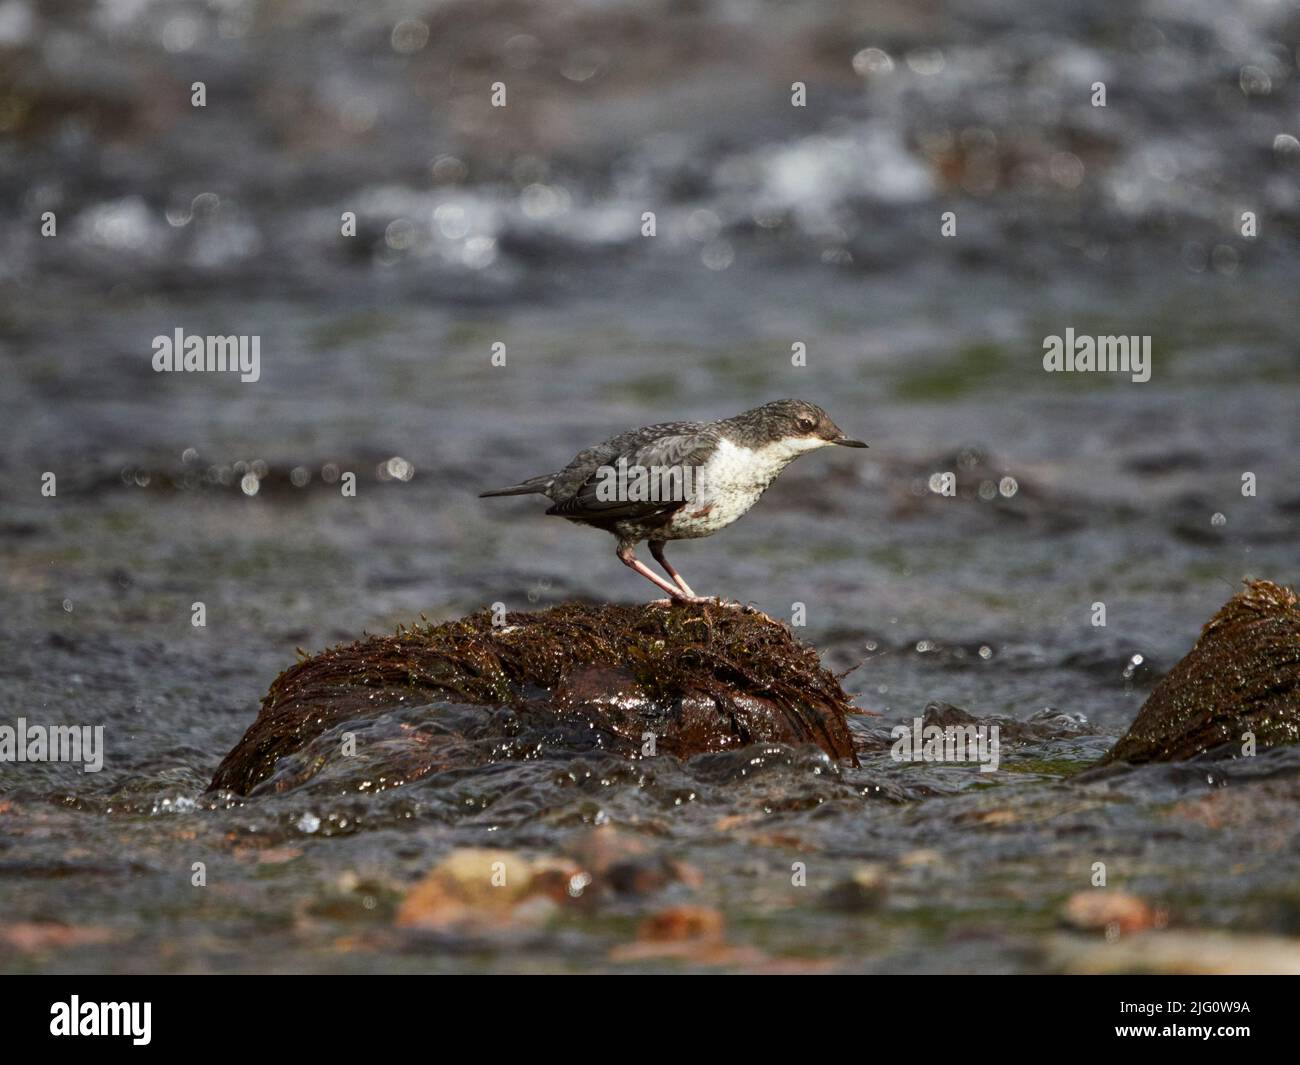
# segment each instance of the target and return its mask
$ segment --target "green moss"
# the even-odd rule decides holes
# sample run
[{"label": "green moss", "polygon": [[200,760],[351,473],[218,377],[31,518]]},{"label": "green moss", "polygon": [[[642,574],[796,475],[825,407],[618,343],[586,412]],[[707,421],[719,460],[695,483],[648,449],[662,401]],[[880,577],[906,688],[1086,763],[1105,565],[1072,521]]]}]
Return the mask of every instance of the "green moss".
[{"label": "green moss", "polygon": [[314,349],[325,351],[336,350],[371,338],[380,336],[394,328],[398,320],[392,313],[380,311],[361,311],[332,319],[312,331],[311,344]]},{"label": "green moss", "polygon": [[990,378],[999,374],[1008,366],[1010,359],[1004,348],[990,343],[979,343],[965,346],[952,358],[944,362],[921,366],[905,371],[896,383],[895,394],[900,400],[925,401],[952,399],[987,386]]},{"label": "green moss", "polygon": [[1088,759],[1061,758],[1055,759],[1042,758],[1038,759],[1004,759],[1000,764],[1000,768],[1007,773],[1030,774],[1060,777],[1069,777],[1091,766],[1094,762]]}]

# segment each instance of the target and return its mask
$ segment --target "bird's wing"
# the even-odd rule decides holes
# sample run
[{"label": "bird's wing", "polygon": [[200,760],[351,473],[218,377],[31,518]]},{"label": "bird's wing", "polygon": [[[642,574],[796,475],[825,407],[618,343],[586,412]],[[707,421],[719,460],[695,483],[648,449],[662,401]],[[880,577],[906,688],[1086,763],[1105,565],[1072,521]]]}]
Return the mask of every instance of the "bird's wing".
[{"label": "bird's wing", "polygon": [[[645,519],[670,513],[683,505],[691,494],[700,466],[710,455],[717,442],[715,435],[701,429],[697,423],[684,423],[681,431],[663,435],[645,430],[634,431],[583,453],[558,479],[573,474],[574,489],[548,509],[547,513],[581,520],[602,522]],[[682,478],[676,482],[662,475],[667,470],[682,470]],[[646,481],[647,472],[656,470],[660,473],[657,485],[653,480]],[[649,427],[658,431],[668,427]]]}]

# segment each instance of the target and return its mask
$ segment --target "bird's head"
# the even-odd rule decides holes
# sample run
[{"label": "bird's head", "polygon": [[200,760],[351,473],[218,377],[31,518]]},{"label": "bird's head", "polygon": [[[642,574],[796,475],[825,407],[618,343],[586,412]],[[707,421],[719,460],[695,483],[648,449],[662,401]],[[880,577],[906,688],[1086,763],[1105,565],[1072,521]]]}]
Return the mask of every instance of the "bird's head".
[{"label": "bird's head", "polygon": [[769,442],[779,441],[795,453],[832,445],[860,448],[867,448],[867,443],[848,437],[819,406],[802,400],[784,399],[768,403],[739,415],[735,420],[744,422],[746,427]]}]

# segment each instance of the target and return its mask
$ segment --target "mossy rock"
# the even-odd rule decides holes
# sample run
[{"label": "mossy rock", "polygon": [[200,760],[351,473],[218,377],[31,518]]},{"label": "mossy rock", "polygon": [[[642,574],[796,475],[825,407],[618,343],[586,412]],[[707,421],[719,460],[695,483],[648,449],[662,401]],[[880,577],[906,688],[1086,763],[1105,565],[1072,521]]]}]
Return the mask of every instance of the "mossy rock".
[{"label": "mossy rock", "polygon": [[422,625],[336,647],[304,660],[282,673],[270,687],[256,720],[218,768],[210,786],[245,794],[271,775],[277,762],[336,725],[438,700],[487,706],[507,706],[530,720],[586,724],[602,747],[634,757],[641,753],[647,732],[653,734],[655,753],[684,757],[766,741],[817,745],[833,758],[856,760],[846,716],[856,711],[835,677],[821,666],[816,650],[796,640],[788,628],[757,612],[721,606],[633,606],[566,604],[541,613],[509,613],[497,627],[487,611],[436,626]]},{"label": "mossy rock", "polygon": [[1264,580],[1255,580],[1225,604],[1205,626],[1194,647],[1153,690],[1126,734],[1102,761],[1138,763],[1189,759],[1227,744],[1243,745],[1246,734],[1253,734],[1256,750],[1300,740],[1300,609],[1295,591]]}]

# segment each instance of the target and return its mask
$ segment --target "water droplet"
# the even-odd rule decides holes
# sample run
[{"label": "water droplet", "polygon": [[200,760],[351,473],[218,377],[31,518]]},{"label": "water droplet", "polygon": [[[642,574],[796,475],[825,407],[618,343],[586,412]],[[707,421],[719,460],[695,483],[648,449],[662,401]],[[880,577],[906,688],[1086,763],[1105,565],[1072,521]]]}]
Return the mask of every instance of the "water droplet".
[{"label": "water droplet", "polygon": [[565,213],[571,204],[568,191],[560,187],[537,183],[531,183],[520,192],[520,207],[525,216],[534,220],[545,220]]},{"label": "water droplet", "polygon": [[1268,95],[1272,88],[1272,81],[1268,73],[1262,68],[1252,65],[1246,65],[1241,68],[1239,76],[1239,85],[1244,95],[1251,96],[1261,96]]},{"label": "water droplet", "polygon": [[441,204],[434,211],[434,222],[442,236],[450,240],[460,240],[469,234],[469,223],[464,208],[455,204]]},{"label": "water droplet", "polygon": [[415,225],[408,218],[398,218],[390,222],[385,231],[385,242],[389,248],[400,251],[409,249],[415,241],[416,233]]},{"label": "water droplet", "polygon": [[852,60],[852,65],[855,72],[861,76],[865,77],[876,74],[890,73],[894,67],[893,61],[888,54],[879,48],[869,47],[862,50],[855,54]]},{"label": "water droplet", "polygon": [[165,50],[170,53],[179,53],[189,51],[197,43],[200,25],[197,19],[188,15],[172,17],[164,24],[161,35],[161,41]]},{"label": "water droplet", "polygon": [[922,48],[908,52],[905,57],[906,64],[914,73],[924,76],[931,76],[939,73],[945,68],[945,59],[943,53],[937,49]]},{"label": "water droplet", "polygon": [[561,75],[568,80],[576,82],[585,82],[600,73],[609,62],[609,54],[605,49],[596,47],[578,49],[566,57],[561,67]]},{"label": "water droplet", "polygon": [[400,54],[411,54],[419,51],[425,47],[429,36],[429,28],[425,23],[416,19],[404,19],[396,24],[392,31],[390,39],[393,50]]},{"label": "water droplet", "polygon": [[492,264],[497,256],[497,243],[495,238],[479,235],[468,239],[465,244],[463,258],[465,265],[472,269],[483,269]]},{"label": "water droplet", "polygon": [[703,243],[707,243],[717,237],[721,230],[722,224],[718,215],[713,211],[706,209],[699,209],[692,212],[687,219],[686,226],[687,235],[693,240]]},{"label": "water droplet", "polygon": [[436,184],[453,184],[464,180],[468,174],[468,168],[462,160],[452,155],[443,154],[433,160],[430,170],[432,179]]},{"label": "water droplet", "polygon": [[701,253],[702,262],[709,269],[715,271],[721,271],[731,267],[735,257],[734,250],[729,242],[721,240],[716,240],[707,245]]},{"label": "water droplet", "polygon": [[1291,134],[1281,133],[1275,136],[1273,143],[1273,150],[1279,155],[1294,158],[1300,155],[1300,140]]}]

